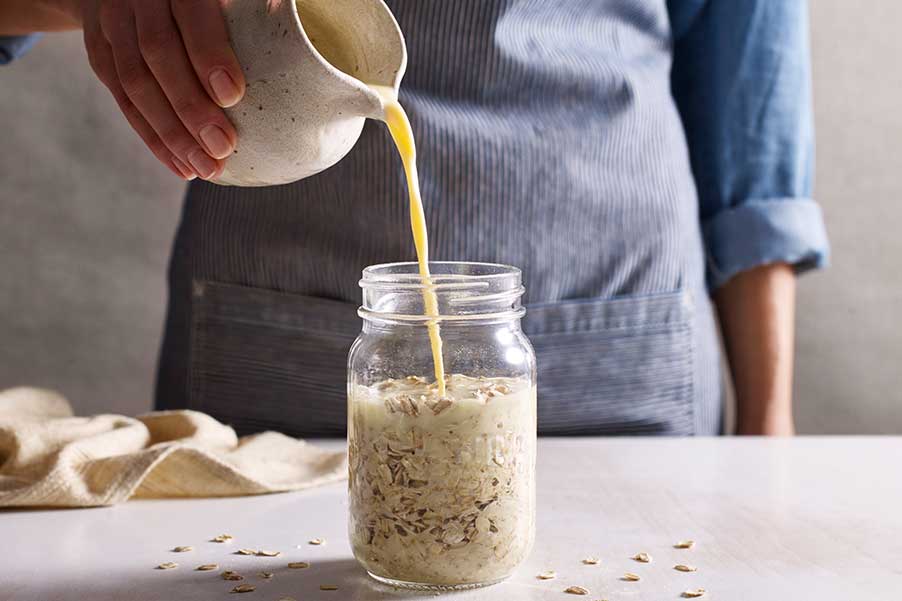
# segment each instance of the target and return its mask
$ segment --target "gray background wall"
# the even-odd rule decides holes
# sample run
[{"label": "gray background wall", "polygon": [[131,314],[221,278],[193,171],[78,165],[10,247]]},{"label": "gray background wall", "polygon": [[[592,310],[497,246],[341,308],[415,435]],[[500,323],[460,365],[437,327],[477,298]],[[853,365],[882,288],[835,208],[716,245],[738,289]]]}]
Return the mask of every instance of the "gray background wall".
[{"label": "gray background wall", "polygon": [[[92,77],[77,33],[48,36],[26,59],[0,71],[0,287],[0,387],[27,384],[58,388],[71,398],[81,414],[108,411],[135,413],[149,409],[155,361],[164,310],[166,261],[184,187],[157,165],[128,127],[106,92]],[[902,433],[902,318],[896,312],[902,308],[902,168],[902,68],[902,39],[897,36],[902,17],[902,3],[891,0],[871,0],[863,5],[845,0],[811,0],[818,143],[817,196],[825,211],[834,249],[833,268],[801,280],[798,317],[796,402],[799,431],[806,433]]]}]

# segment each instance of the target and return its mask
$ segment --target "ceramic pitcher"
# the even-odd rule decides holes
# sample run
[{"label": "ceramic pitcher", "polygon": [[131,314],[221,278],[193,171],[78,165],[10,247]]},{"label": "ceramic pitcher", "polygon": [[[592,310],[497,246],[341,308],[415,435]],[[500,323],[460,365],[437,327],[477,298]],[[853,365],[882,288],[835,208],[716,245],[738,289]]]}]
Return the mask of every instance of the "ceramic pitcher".
[{"label": "ceramic pitcher", "polygon": [[349,152],[359,138],[366,118],[382,118],[383,100],[368,86],[375,85],[397,89],[406,67],[407,56],[404,40],[396,21],[383,0],[233,0],[223,8],[233,48],[245,72],[247,91],[242,101],[226,111],[237,129],[238,143],[235,153],[227,159],[224,171],[215,183],[242,186],[263,186],[289,183],[313,175],[335,164]]}]

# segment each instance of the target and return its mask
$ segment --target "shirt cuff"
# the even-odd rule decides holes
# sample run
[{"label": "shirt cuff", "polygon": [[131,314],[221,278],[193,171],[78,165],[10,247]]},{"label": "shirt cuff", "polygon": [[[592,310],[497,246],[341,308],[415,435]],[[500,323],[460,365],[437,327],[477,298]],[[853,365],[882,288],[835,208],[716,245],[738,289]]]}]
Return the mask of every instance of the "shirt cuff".
[{"label": "shirt cuff", "polygon": [[20,36],[0,36],[0,65],[4,65],[9,63],[29,50],[41,36],[37,34]]},{"label": "shirt cuff", "polygon": [[779,199],[753,200],[719,213],[704,223],[703,228],[708,260],[707,279],[711,291],[721,286],[738,273],[762,265],[776,263],[787,263],[794,266],[797,273],[827,266],[829,258],[829,244],[820,207],[809,198],[781,198]]}]

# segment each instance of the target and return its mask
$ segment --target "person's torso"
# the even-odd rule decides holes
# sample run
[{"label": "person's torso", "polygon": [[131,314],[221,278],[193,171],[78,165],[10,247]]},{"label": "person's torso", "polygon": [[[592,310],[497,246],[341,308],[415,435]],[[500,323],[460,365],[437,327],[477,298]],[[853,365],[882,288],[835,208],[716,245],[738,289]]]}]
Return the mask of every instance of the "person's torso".
[{"label": "person's torso", "polygon": [[[406,36],[411,63],[400,93],[417,137],[421,181],[433,259],[501,262],[523,268],[529,312],[525,326],[539,353],[540,425],[546,432],[643,432],[688,433],[716,429],[717,416],[698,417],[700,389],[715,394],[711,382],[700,382],[698,361],[717,362],[704,287],[696,197],[682,128],[670,91],[670,28],[664,0],[460,0],[453,3],[387,0]],[[230,355],[214,359],[194,356],[208,346],[249,343],[247,336],[278,348],[280,336],[273,332],[230,334],[221,322],[237,311],[272,316],[279,305],[290,314],[305,304],[320,315],[320,332],[336,331],[332,341],[310,340],[307,352],[317,360],[331,344],[334,363],[357,328],[356,315],[340,316],[359,301],[359,273],[368,264],[415,259],[400,162],[381,123],[369,122],[354,150],[334,168],[295,184],[276,188],[232,189],[197,182],[189,192],[172,266],[173,297],[186,306],[177,328],[190,329],[189,376],[179,381],[190,399],[200,395],[210,403],[230,394],[221,374]],[[283,337],[286,345],[316,317],[278,316],[275,325],[291,322]],[[312,383],[295,382],[275,396],[299,386],[303,396],[325,388],[337,370]],[[324,419],[337,428],[343,407],[336,407]],[[275,368],[270,364],[261,372],[259,384]],[[309,358],[296,356],[299,371]]]}]

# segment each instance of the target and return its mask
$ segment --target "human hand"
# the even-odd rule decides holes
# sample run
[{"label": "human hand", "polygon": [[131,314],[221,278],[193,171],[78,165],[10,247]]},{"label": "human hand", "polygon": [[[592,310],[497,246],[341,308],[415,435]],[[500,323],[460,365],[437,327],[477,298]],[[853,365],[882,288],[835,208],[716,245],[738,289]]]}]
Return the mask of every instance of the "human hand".
[{"label": "human hand", "polygon": [[179,177],[211,179],[221,174],[224,160],[235,150],[237,132],[221,108],[235,105],[244,96],[245,82],[241,67],[230,46],[221,7],[222,0],[76,0],[83,26],[85,43],[92,69],[113,95],[125,117],[157,159]]}]

